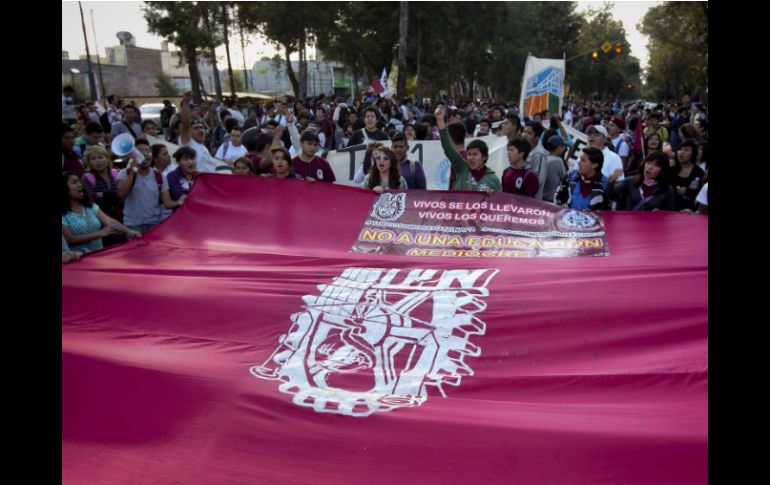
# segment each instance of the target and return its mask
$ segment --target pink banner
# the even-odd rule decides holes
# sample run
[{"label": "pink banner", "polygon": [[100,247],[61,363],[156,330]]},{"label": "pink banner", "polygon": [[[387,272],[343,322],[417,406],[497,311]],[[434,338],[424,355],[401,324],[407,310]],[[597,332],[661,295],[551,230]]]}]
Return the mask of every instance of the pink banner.
[{"label": "pink banner", "polygon": [[535,484],[554,483],[707,484],[708,345],[707,340],[707,218],[677,213],[601,213],[611,254],[600,258],[466,258],[350,253],[376,197],[371,191],[298,181],[207,174],[198,179],[184,207],[142,239],[87,256],[62,268],[62,483],[157,484],[281,483],[286,484],[497,483]]},{"label": "pink banner", "polygon": [[605,256],[609,254],[602,216],[595,211],[581,211],[560,207],[528,197],[499,192],[489,197],[486,193],[425,191],[397,191],[383,193],[374,202],[368,217],[351,251],[378,254],[414,256],[465,257],[550,257]]}]

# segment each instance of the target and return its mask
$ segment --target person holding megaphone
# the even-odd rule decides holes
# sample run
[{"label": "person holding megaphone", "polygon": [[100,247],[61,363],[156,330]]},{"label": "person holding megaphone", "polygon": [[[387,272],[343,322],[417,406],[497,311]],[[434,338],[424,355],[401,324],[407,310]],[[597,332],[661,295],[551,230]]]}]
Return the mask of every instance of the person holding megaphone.
[{"label": "person holding megaphone", "polygon": [[117,177],[117,195],[125,200],[125,205],[123,213],[125,225],[130,229],[143,233],[163,221],[164,208],[173,209],[181,205],[180,201],[173,201],[170,195],[168,183],[166,177],[151,164],[152,153],[149,143],[143,139],[137,139],[134,150],[138,151],[138,156],[131,158],[126,168],[120,171]]}]

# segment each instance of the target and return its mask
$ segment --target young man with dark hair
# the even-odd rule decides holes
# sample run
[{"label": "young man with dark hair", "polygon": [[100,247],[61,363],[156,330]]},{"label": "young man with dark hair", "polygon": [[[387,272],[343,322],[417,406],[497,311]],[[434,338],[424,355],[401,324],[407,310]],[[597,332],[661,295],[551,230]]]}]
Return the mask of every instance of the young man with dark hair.
[{"label": "young man with dark hair", "polygon": [[230,139],[222,144],[217,151],[214,158],[225,161],[228,165],[232,165],[237,158],[247,155],[247,149],[242,145],[241,141],[242,131],[241,127],[237,125],[237,120],[230,118],[236,124],[229,131]]},{"label": "young man with dark hair", "polygon": [[177,204],[176,207],[183,205],[186,199],[188,194],[201,171],[197,169],[197,163],[198,151],[188,146],[182,146],[172,155],[179,166],[167,176],[167,182],[171,200]]},{"label": "young man with dark hair", "polygon": [[527,167],[537,175],[539,182],[539,189],[535,195],[535,199],[543,200],[543,189],[547,172],[547,159],[549,154],[539,141],[544,129],[543,125],[536,121],[528,121],[522,131],[522,138],[530,144],[530,152],[527,158]]},{"label": "young man with dark hair", "polygon": [[478,124],[479,129],[477,134],[476,136],[478,137],[489,136],[491,132],[491,124],[489,120],[487,119],[482,119]]},{"label": "young man with dark hair", "polygon": [[[123,210],[124,224],[131,229],[143,233],[163,221],[164,208],[173,209],[184,203],[177,200],[172,200],[169,190],[168,180],[157,170],[149,165],[149,157],[148,155],[141,164],[132,158],[126,168],[121,170],[117,177],[117,196],[125,200]],[[149,147],[146,140],[139,139],[135,146],[144,154],[149,155]]]},{"label": "young man with dark hair", "polygon": [[526,158],[530,150],[530,145],[526,140],[520,139],[515,139],[508,142],[507,149],[510,166],[503,171],[502,180],[502,188],[503,192],[531,197],[534,197],[539,188],[539,182],[536,174],[530,170],[526,168]]},{"label": "young man with dark hair", "polygon": [[79,178],[83,178],[84,167],[80,156],[73,150],[75,139],[74,133],[71,127],[67,123],[62,123],[62,172],[74,172]]},{"label": "young man with dark hair", "polygon": [[110,141],[120,134],[126,133],[130,133],[134,139],[142,133],[142,128],[140,124],[136,122],[138,115],[138,111],[133,105],[128,105],[123,110],[123,120],[112,124],[110,136]]},{"label": "young man with dark hair", "polygon": [[563,154],[567,147],[563,138],[559,134],[554,134],[547,139],[544,146],[549,152],[549,156],[547,160],[547,172],[546,179],[543,190],[543,201],[554,202],[556,194],[567,171],[567,166],[563,158]]},{"label": "young man with dark hair", "polygon": [[355,132],[349,143],[349,146],[364,144],[367,144],[371,141],[383,141],[388,140],[387,134],[377,128],[378,114],[377,108],[371,106],[364,109],[364,119],[365,127]]},{"label": "young man with dark hair", "polygon": [[409,160],[407,156],[409,146],[404,133],[395,133],[391,139],[391,148],[395,155],[400,166],[400,171],[401,175],[407,181],[408,189],[418,189],[422,190],[426,189],[426,179],[421,162],[413,162]]},{"label": "young man with dark hair", "polygon": [[574,209],[583,210],[587,209],[598,210],[608,208],[608,200],[606,193],[609,182],[608,178],[602,174],[603,158],[602,150],[590,146],[583,149],[578,164],[578,168],[567,174],[564,179],[557,195],[557,203]]},{"label": "young man with dark hair", "polygon": [[652,112],[646,117],[645,123],[644,136],[646,137],[653,133],[657,133],[660,137],[663,142],[669,142],[669,133],[667,129],[663,126],[661,126],[661,115],[656,112]]},{"label": "young man with dark hair", "polygon": [[194,160],[197,169],[203,172],[214,173],[218,164],[204,144],[206,136],[206,126],[201,118],[192,118],[191,114],[190,103],[192,95],[192,91],[186,91],[183,95],[180,112],[180,132],[179,141],[181,145],[189,147],[195,151],[197,155]]},{"label": "young man with dark hair", "polygon": [[81,158],[84,156],[87,149],[92,146],[100,146],[104,147],[104,130],[100,123],[96,122],[88,122],[84,128],[84,134],[76,139],[73,149]]},{"label": "young man with dark hair", "polygon": [[324,159],[316,155],[320,140],[317,134],[306,130],[300,137],[300,142],[302,150],[300,154],[292,159],[292,165],[296,173],[303,177],[309,182],[313,182],[317,180],[325,182],[335,182],[336,178],[328,162]]},{"label": "young man with dark hair", "polygon": [[435,113],[443,150],[449,159],[457,177],[452,190],[486,191],[489,195],[502,189],[498,176],[485,165],[488,159],[488,147],[482,140],[473,140],[467,147],[467,163],[457,150],[450,139],[444,120],[444,106],[440,104]]}]

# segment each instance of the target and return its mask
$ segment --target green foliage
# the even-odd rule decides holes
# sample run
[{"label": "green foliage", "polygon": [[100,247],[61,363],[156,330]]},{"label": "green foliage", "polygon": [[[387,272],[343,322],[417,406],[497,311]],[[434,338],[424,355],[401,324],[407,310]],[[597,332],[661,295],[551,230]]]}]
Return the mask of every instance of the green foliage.
[{"label": "green foliage", "polygon": [[179,96],[179,89],[173,82],[173,80],[162,72],[156,73],[154,85],[157,91],[158,96]]},{"label": "green foliage", "polygon": [[197,66],[198,51],[211,45],[213,41],[210,29],[204,29],[201,20],[205,12],[199,2],[171,2],[149,1],[144,3],[143,12],[149,31],[162,37],[171,43],[180,47],[183,53],[189,69],[194,100],[199,103],[201,98],[199,89],[200,77]]},{"label": "green foliage", "polygon": [[[638,92],[634,86],[640,86],[641,71],[639,60],[632,55],[624,27],[621,22],[613,18],[611,13],[612,3],[605,3],[600,9],[589,9],[586,16],[587,20],[580,31],[576,44],[576,48],[567,52],[568,60],[571,55],[578,56],[567,64],[567,82],[572,88],[572,96],[580,98],[593,98],[604,99],[609,98],[628,99]],[[623,46],[623,52],[618,57],[614,52],[614,45],[619,40]],[[601,47],[607,40],[613,47],[608,53],[604,53]],[[592,61],[590,51],[598,50],[599,58],[597,62]]]},{"label": "green foliage", "polygon": [[234,82],[236,91],[239,92],[244,92],[246,91],[245,87],[244,70],[233,69]]},{"label": "green foliage", "polygon": [[679,98],[684,95],[704,95],[708,84],[708,2],[666,2],[661,5],[651,8],[646,14],[639,26],[640,31],[649,37],[650,56],[647,77],[647,86],[650,95],[658,99],[669,98]]}]

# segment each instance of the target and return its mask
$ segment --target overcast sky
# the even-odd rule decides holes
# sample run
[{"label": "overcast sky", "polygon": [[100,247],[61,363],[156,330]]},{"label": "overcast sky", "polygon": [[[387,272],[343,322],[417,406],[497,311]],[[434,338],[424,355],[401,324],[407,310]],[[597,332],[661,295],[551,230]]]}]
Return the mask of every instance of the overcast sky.
[{"label": "overcast sky", "polygon": [[[142,2],[110,1],[87,2],[82,2],[90,51],[93,55],[98,49],[100,56],[105,57],[105,48],[120,44],[115,34],[120,31],[128,31],[135,37],[137,46],[148,48],[159,49],[163,39],[147,32],[147,26],[141,12]],[[613,16],[622,22],[626,31],[633,55],[640,59],[642,67],[646,67],[648,57],[647,46],[647,38],[637,31],[636,26],[649,8],[663,2],[637,1],[616,1],[613,10]],[[71,59],[76,59],[80,55],[85,55],[85,50],[78,1],[62,1],[62,50],[68,51]],[[254,36],[246,36],[246,63],[249,68],[263,56],[272,56],[276,52],[273,47]],[[231,57],[234,69],[241,69],[243,64],[240,40],[236,30],[231,36]],[[583,12],[590,6],[600,6],[604,2],[578,2],[578,12]],[[223,46],[216,51],[224,62],[225,51]],[[96,34],[95,40],[91,20],[92,11]],[[311,59],[314,53],[310,49],[308,53]]]}]

